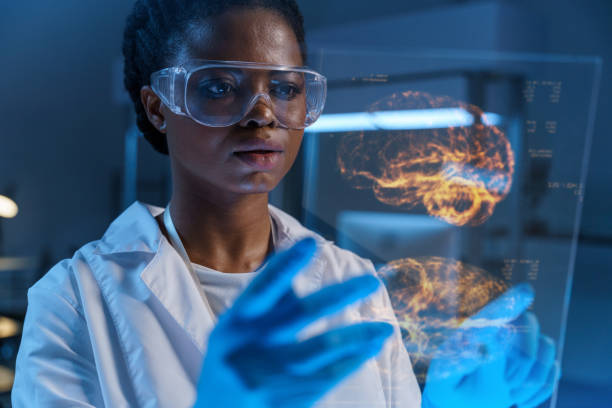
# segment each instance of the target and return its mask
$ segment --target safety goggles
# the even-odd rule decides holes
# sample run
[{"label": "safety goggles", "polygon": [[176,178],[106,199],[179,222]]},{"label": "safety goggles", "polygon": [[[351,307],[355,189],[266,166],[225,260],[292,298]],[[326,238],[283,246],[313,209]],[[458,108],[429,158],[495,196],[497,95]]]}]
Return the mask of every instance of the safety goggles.
[{"label": "safety goggles", "polygon": [[280,65],[269,65],[251,62],[191,60],[187,65],[166,68],[151,74],[151,87],[166,106],[174,113],[189,117],[200,124],[213,127],[224,127],[233,125],[242,120],[260,100],[269,107],[281,126],[292,129],[302,129],[314,123],[319,117],[324,107],[327,89],[326,77],[306,67],[292,67]]}]

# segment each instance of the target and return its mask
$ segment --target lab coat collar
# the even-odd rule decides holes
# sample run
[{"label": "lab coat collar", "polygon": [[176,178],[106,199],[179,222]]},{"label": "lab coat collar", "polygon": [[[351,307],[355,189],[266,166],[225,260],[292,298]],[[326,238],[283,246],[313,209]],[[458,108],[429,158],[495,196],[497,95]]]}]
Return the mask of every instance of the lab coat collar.
[{"label": "lab coat collar", "polygon": [[[129,207],[116,219],[112,222],[102,238],[98,247],[98,252],[102,254],[110,254],[128,252],[141,252],[156,253],[159,249],[160,244],[165,238],[161,232],[155,217],[163,212],[164,208],[146,204],[136,201]],[[281,247],[289,246],[301,238],[312,234],[295,219],[274,206],[269,205],[269,211],[277,227],[277,244]]]},{"label": "lab coat collar", "polygon": [[[163,212],[163,208],[135,202],[120,215],[108,228],[96,250],[97,254],[108,260],[112,258],[122,259],[120,254],[139,252],[143,255],[148,254],[149,260],[132,269],[130,275],[134,277],[139,276],[142,282],[159,301],[175,320],[189,335],[197,348],[204,353],[208,336],[215,322],[202,297],[203,296],[196,277],[192,275],[180,255],[161,232],[155,217]],[[277,228],[277,247],[280,249],[288,247],[301,238],[312,233],[301,225],[297,220],[270,204],[269,210]],[[101,285],[106,297],[110,300],[117,296],[117,292],[106,285]],[[103,282],[105,272],[101,270],[99,274]]]},{"label": "lab coat collar", "polygon": [[98,249],[99,253],[106,255],[117,253],[130,252],[143,252],[154,253],[158,251],[159,246],[162,236],[162,234],[154,217],[162,213],[164,208],[144,204],[136,201],[129,207],[117,218],[112,222],[102,238]]}]

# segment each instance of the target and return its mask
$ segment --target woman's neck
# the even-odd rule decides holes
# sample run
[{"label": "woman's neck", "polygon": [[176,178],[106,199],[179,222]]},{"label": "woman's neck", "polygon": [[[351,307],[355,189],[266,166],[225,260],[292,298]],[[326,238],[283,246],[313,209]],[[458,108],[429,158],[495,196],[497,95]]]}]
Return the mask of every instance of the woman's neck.
[{"label": "woman's neck", "polygon": [[258,268],[272,249],[270,220],[268,206],[268,194],[199,194],[193,191],[183,191],[175,189],[170,203],[172,219],[189,257],[192,262],[223,272],[249,272]]}]

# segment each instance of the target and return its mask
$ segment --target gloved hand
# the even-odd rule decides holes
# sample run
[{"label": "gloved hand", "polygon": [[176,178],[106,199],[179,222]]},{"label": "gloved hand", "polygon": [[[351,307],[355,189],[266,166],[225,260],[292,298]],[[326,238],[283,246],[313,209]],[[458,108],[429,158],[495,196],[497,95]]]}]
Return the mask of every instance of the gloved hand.
[{"label": "gloved hand", "polygon": [[455,359],[436,358],[431,362],[423,395],[422,408],[509,408],[515,405],[521,408],[536,407],[550,397],[560,377],[559,365],[555,360],[555,343],[548,337],[540,334],[538,321],[532,313],[524,313],[534,299],[533,291],[529,285],[522,284],[512,288],[471,317],[467,319],[442,347],[460,355]]},{"label": "gloved hand", "polygon": [[320,318],[327,316],[368,295],[377,289],[379,282],[374,276],[366,275],[324,288],[303,298],[298,298],[291,287],[292,278],[309,263],[316,250],[315,240],[307,238],[286,251],[278,253],[270,259],[267,266],[242,293],[231,308],[222,315],[210,336],[197,391],[196,408],[230,408],[307,407],[312,405],[334,386],[368,359],[379,352],[393,328],[389,323],[365,322],[334,329],[302,341],[297,340],[296,335],[301,329]]}]

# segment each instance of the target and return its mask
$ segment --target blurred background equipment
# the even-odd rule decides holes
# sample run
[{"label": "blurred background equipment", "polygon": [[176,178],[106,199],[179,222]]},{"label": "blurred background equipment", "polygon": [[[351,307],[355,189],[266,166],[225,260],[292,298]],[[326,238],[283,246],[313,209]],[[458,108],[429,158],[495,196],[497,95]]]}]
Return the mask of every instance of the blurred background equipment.
[{"label": "blurred background equipment", "polygon": [[8,368],[0,366],[0,393],[4,393],[10,391],[11,388],[13,384],[14,376],[14,371]]},{"label": "blurred background equipment", "polygon": [[4,317],[0,317],[0,339],[8,338],[15,336],[19,333],[20,329],[20,324],[15,321],[15,320]]},{"label": "blurred background equipment", "polygon": [[[0,315],[0,405],[2,394],[10,392],[13,384],[15,359],[19,343],[19,338],[21,331],[21,324],[16,320]],[[18,213],[18,206],[13,200],[6,196],[0,194],[0,283],[5,283],[1,286],[0,293],[0,313],[6,304],[6,301],[12,297],[15,291],[15,276],[11,276],[7,282],[5,279],[9,272],[23,270],[29,266],[30,260],[26,258],[14,258],[2,257],[3,253],[3,236],[2,223],[3,219],[10,219],[15,217]]]},{"label": "blurred background equipment", "polygon": [[18,211],[18,207],[16,203],[8,197],[0,195],[0,217],[5,218],[13,218],[17,215]]},{"label": "blurred background equipment", "polygon": [[21,330],[21,325],[15,320],[0,316],[0,394],[10,391],[13,383],[14,376],[14,372],[11,367],[14,365],[14,356],[17,350],[18,341],[17,340]]},{"label": "blurred background equipment", "polygon": [[337,228],[338,232],[337,243],[341,247],[363,255],[372,260],[378,268],[384,266],[386,260],[395,260],[410,257],[435,256],[442,257],[449,259],[458,258],[460,249],[460,232],[458,228],[445,222],[426,215],[394,213],[351,211],[341,211],[338,217]]}]

